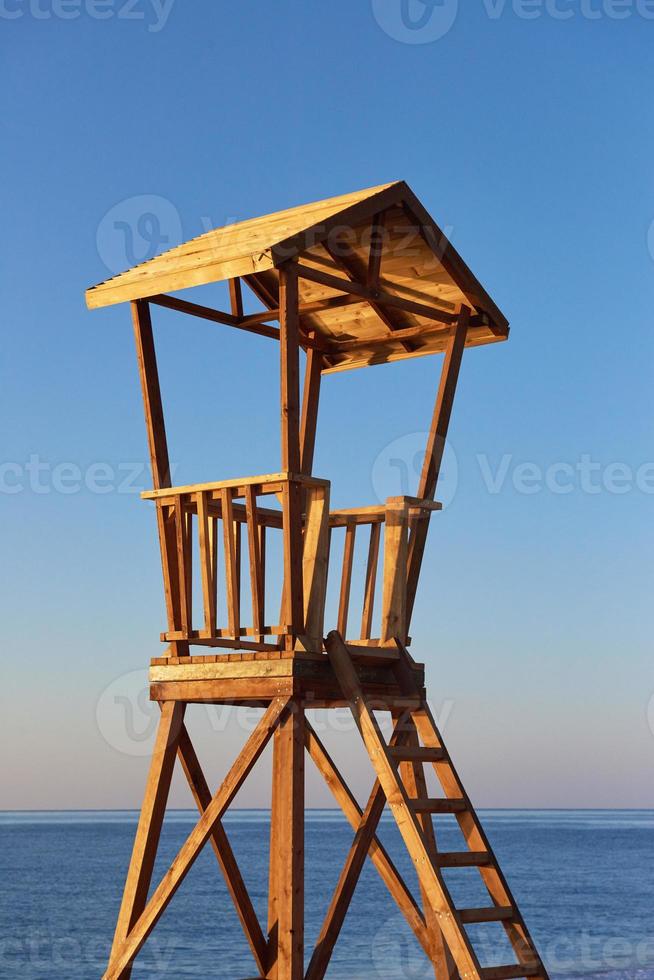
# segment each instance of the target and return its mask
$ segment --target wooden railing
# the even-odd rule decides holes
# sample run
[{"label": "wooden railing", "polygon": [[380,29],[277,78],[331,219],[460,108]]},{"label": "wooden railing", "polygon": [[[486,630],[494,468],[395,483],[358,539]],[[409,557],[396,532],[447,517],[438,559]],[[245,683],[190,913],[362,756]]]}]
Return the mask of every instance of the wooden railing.
[{"label": "wooden railing", "polygon": [[[350,634],[348,643],[374,646],[392,643],[395,637],[406,643],[407,639],[406,609],[408,550],[410,536],[418,521],[428,519],[432,511],[441,509],[441,504],[405,496],[387,498],[383,505],[330,512],[330,535],[337,528],[344,528],[345,532],[336,629],[344,638],[348,638],[355,548],[359,528],[369,525],[369,533],[358,638]],[[377,585],[380,561],[383,561],[382,576],[381,614],[378,636],[373,636]],[[381,559],[382,528],[384,528],[383,543],[383,559]]]},{"label": "wooden railing", "polygon": [[[286,472],[227,481],[163,489],[142,494],[143,498],[156,501],[169,628],[161,639],[171,643],[263,650],[293,647],[299,638],[307,649],[321,650],[327,567],[329,482]],[[266,556],[270,531],[281,532],[284,574],[280,610],[271,623],[266,622]],[[243,551],[247,546],[251,611],[244,613],[241,576]],[[199,627],[194,621],[194,570],[201,583],[203,622]],[[282,507],[265,507],[258,502],[261,496]]]},{"label": "wooden railing", "polygon": [[[335,627],[346,638],[350,617],[355,547],[359,528],[370,527],[359,634],[348,642],[372,646],[391,644],[396,637],[406,643],[407,558],[409,537],[417,523],[441,505],[408,497],[389,498],[384,505],[329,512],[329,482],[286,472],[234,480],[149,491],[141,496],[156,501],[169,628],[160,637],[182,654],[189,644],[249,650],[302,649],[321,653],[332,536],[342,527],[345,536],[337,612]],[[271,532],[282,536],[277,549],[284,566],[278,616],[270,616],[266,569]],[[382,551],[383,526],[383,575],[379,635],[373,636],[376,591]],[[247,553],[250,609],[246,611],[241,576]],[[259,498],[267,498],[273,506],[263,506]],[[197,621],[201,595],[202,623]]]}]

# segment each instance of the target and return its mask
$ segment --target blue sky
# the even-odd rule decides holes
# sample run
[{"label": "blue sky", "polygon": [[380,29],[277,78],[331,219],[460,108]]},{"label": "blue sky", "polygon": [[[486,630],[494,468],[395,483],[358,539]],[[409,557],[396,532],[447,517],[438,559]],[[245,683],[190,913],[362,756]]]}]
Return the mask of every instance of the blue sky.
[{"label": "blue sky", "polygon": [[[510,342],[466,353],[451,433],[458,478],[450,505],[435,519],[413,627],[414,655],[426,661],[433,702],[472,796],[479,804],[513,806],[652,806],[654,677],[651,652],[652,532],[652,308],[654,269],[653,11],[647,3],[512,3],[408,4],[413,28],[401,20],[401,0],[349,3],[290,2],[105,3],[3,0],[1,96],[6,149],[0,160],[3,201],[3,382],[0,395],[5,744],[12,745],[0,801],[7,808],[137,806],[140,800],[147,756],[121,750],[120,720],[101,706],[137,692],[140,679],[122,680],[157,654],[164,617],[154,517],[128,483],[147,488],[145,441],[128,308],[87,312],[82,292],[159,244],[189,238],[213,226],[399,178],[408,181],[512,322]],[[275,345],[161,311],[155,319],[172,457],[181,483],[277,469]],[[315,472],[332,480],[334,500],[342,506],[370,503],[388,476],[388,446],[402,455],[428,423],[439,364],[432,358],[326,378]],[[219,735],[208,715],[192,723],[215,777],[242,735],[233,717]],[[268,789],[262,774],[242,795],[243,804],[264,804]],[[352,750],[344,768],[367,789],[362,757]],[[318,806],[329,799],[311,776],[309,800]],[[216,305],[225,303],[222,287],[209,287]],[[347,751],[353,735],[332,736]],[[176,783],[173,802],[187,800]],[[239,411],[222,411],[235,397]]]}]

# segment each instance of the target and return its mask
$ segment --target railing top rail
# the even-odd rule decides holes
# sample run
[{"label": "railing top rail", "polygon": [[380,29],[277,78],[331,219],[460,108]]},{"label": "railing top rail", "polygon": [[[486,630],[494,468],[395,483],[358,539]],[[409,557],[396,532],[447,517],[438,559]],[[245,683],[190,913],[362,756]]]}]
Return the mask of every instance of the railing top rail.
[{"label": "railing top rail", "polygon": [[[326,487],[330,486],[330,481],[287,471],[277,473],[237,478],[220,481],[164,488],[159,490],[149,490],[141,493],[141,499],[162,499],[187,494],[217,491],[224,489],[235,489],[255,485],[266,487],[272,484],[291,482],[299,483],[305,486]],[[262,492],[276,492],[272,490]]]},{"label": "railing top rail", "polygon": [[376,505],[334,510],[330,512],[330,527],[336,527],[347,526],[351,524],[362,525],[378,523],[384,523],[387,511],[410,513],[417,511],[437,511],[442,509],[442,503],[406,496],[389,497],[386,502]]}]

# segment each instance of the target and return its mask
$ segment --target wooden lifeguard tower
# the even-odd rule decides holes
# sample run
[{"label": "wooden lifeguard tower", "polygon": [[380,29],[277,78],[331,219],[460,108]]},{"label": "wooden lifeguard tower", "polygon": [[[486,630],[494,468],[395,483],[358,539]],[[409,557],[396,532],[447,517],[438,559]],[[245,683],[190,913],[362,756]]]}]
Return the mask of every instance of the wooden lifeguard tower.
[{"label": "wooden lifeguard tower", "polygon": [[[440,978],[503,980],[547,974],[425,701],[424,669],[409,656],[409,628],[430,519],[439,506],[435,497],[463,348],[507,339],[508,322],[404,182],[397,182],[211,231],[87,291],[89,308],[131,302],[154,486],[144,497],[156,505],[167,614],[164,654],[151,663],[151,698],[161,706],[161,718],[106,978],[129,978],[132,963],[203,846],[211,843],[262,978],[319,980],[325,973],[366,856],[370,857]],[[281,471],[189,486],[172,486],[151,319],[152,306],[171,309],[278,341],[280,355]],[[312,474],[321,377],[333,372],[437,353],[445,354],[416,497],[393,497],[378,505],[330,511],[330,482]],[[310,754],[354,830],[354,838],[315,947],[305,969],[304,918],[304,752]],[[268,913],[267,928],[259,923],[221,820],[270,738],[274,743]],[[262,706],[264,714],[219,788],[212,796],[183,722],[187,705],[200,702]],[[307,718],[306,708],[350,706],[377,778],[366,807],[362,810]],[[175,758],[179,758],[199,810],[200,818],[157,888],[148,896]],[[422,896],[414,897],[375,833],[387,802],[415,866]],[[515,953],[515,964],[482,967],[469,928],[484,922],[504,930]],[[483,908],[456,908],[443,869],[477,868],[489,897]],[[282,537],[281,614],[266,602],[266,544],[274,533]],[[222,312],[169,294],[218,281],[229,282],[231,311]],[[355,542],[365,531],[368,551],[362,606],[354,630],[350,597]],[[440,850],[433,817],[453,814],[463,835],[461,851]],[[324,624],[327,581],[340,575],[337,621]],[[330,539],[344,533],[343,559],[336,571],[330,567]],[[246,316],[241,297],[244,282],[264,309]],[[443,793],[434,799],[427,792],[425,765],[433,766]],[[242,607],[241,562],[249,567],[250,615]],[[202,585],[202,622],[194,621],[193,578]],[[385,738],[377,715],[388,711],[394,720],[392,738]],[[381,609],[375,611],[378,564],[382,565]],[[305,363],[302,395],[300,389],[301,350]]]}]

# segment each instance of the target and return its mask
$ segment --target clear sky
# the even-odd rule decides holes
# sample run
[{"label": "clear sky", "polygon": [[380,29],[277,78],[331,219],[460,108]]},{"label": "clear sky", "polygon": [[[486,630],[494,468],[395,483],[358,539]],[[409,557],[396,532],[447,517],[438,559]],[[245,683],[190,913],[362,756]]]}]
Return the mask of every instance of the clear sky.
[{"label": "clear sky", "polygon": [[[128,308],[86,312],[84,288],[166,246],[213,226],[399,178],[408,181],[512,322],[510,342],[466,353],[451,432],[450,505],[435,519],[413,626],[414,655],[427,662],[430,693],[456,761],[476,803],[499,806],[651,806],[654,802],[654,662],[652,656],[652,320],[654,269],[653,4],[620,0],[439,3],[397,0],[156,3],[152,0],[0,0],[1,33],[3,372],[0,387],[4,765],[0,805],[7,808],[120,807],[140,805],[146,764],[148,716],[137,697],[164,618],[154,515],[134,490],[147,488],[146,449]],[[162,312],[155,320],[175,477],[184,483],[277,469],[276,348],[270,342]],[[439,362],[429,358],[326,378],[315,473],[331,478],[338,506],[371,503],[393,483],[398,458],[412,463],[417,436],[428,425]],[[201,710],[192,723],[213,778],[237,748],[240,720]],[[352,732],[330,734],[362,792],[370,783]],[[244,805],[266,805],[268,786],[263,770],[239,799]],[[316,806],[331,800],[311,775],[309,801]],[[187,804],[177,782],[172,802]]]}]

